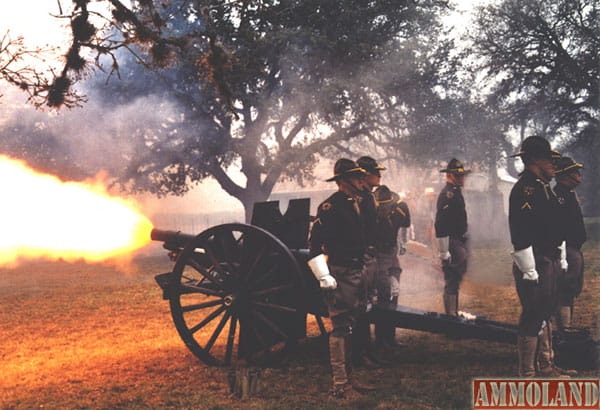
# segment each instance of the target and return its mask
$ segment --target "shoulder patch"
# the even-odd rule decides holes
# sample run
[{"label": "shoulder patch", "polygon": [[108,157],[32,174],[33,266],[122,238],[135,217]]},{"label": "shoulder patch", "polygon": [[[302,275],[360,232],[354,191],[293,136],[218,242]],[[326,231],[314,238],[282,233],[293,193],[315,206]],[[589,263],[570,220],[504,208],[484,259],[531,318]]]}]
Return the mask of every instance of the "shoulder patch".
[{"label": "shoulder patch", "polygon": [[451,191],[449,189],[446,193],[446,197],[449,199],[452,199],[454,195],[455,194]]},{"label": "shoulder patch", "polygon": [[332,206],[332,205],[329,201],[325,202],[321,205],[321,210],[326,211],[330,210]]}]

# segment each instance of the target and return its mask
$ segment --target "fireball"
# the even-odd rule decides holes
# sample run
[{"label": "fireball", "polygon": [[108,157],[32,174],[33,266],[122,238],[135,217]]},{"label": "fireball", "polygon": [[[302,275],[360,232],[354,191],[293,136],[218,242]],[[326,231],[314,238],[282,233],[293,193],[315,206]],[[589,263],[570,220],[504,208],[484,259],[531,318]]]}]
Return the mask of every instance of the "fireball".
[{"label": "fireball", "polygon": [[0,182],[4,188],[0,204],[0,265],[12,265],[24,258],[44,258],[96,262],[129,254],[150,242],[151,221],[140,212],[132,201],[110,195],[100,182],[65,182],[54,176],[37,172],[28,167],[25,163],[0,155]]}]

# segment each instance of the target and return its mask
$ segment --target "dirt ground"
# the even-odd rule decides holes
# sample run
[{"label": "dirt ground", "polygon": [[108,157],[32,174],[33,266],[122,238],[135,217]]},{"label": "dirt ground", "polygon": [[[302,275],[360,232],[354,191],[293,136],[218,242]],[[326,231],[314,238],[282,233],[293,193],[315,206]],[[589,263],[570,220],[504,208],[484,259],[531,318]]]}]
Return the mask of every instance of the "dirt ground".
[{"label": "dirt ground", "polygon": [[[171,270],[172,264],[165,255],[139,257],[127,264],[115,265],[35,261],[10,269],[0,269],[0,409],[50,408],[55,409],[136,409],[159,408],[219,409],[232,408],[276,409],[287,408],[310,409],[346,408],[391,409],[470,408],[472,377],[512,377],[516,371],[516,351],[513,345],[472,340],[454,340],[442,335],[399,329],[395,336],[405,347],[383,352],[394,366],[377,370],[357,369],[357,376],[378,385],[382,390],[352,403],[339,404],[328,393],[330,381],[326,346],[313,320],[309,324],[309,338],[302,342],[293,356],[261,371],[261,392],[252,398],[242,401],[228,392],[227,369],[206,366],[192,355],[179,337],[172,322],[168,305],[152,276]],[[495,320],[516,323],[519,307],[510,275],[510,258],[504,249],[481,249],[474,252],[470,271],[461,288],[461,307]],[[428,253],[413,247],[411,254],[403,257],[400,304],[433,311],[442,311],[442,275]],[[588,264],[585,289],[575,307],[575,324],[591,328],[599,336],[600,259],[598,246],[586,248]],[[599,371],[585,371],[582,376],[599,377]]]}]

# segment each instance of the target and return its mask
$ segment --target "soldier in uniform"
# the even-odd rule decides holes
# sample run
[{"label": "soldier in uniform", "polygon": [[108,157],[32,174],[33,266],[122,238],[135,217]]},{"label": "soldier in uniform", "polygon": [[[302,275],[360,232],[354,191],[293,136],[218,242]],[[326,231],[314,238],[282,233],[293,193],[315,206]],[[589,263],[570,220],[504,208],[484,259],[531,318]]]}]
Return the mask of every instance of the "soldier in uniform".
[{"label": "soldier in uniform", "polygon": [[[366,243],[366,251],[364,256],[365,264],[365,282],[367,287],[368,307],[369,311],[370,305],[377,302],[377,289],[376,285],[377,265],[376,257],[377,253],[376,244],[377,231],[376,214],[376,202],[372,190],[381,184],[381,171],[386,169],[370,156],[362,156],[357,161],[358,166],[365,170],[362,189],[360,193],[360,209],[363,220],[363,226]],[[371,341],[370,325],[366,311],[357,318],[356,330],[353,337],[353,361],[355,365],[376,368],[388,364],[375,355]]]},{"label": "soldier in uniform", "polygon": [[518,324],[517,345],[519,369],[519,376],[528,378],[536,376],[536,359],[538,376],[558,377],[575,373],[556,367],[552,362],[552,352],[550,318],[556,310],[557,302],[557,283],[561,268],[560,263],[560,246],[564,239],[564,230],[560,220],[558,199],[549,184],[554,175],[553,157],[560,155],[552,150],[547,140],[538,136],[530,136],[523,141],[521,151],[513,156],[520,156],[526,167],[511,191],[509,201],[509,224],[511,239],[514,249],[512,253],[513,262],[513,273],[522,310]]},{"label": "soldier in uniform", "polygon": [[366,305],[366,291],[364,277],[364,256],[366,249],[366,242],[361,214],[359,206],[360,192],[365,171],[350,159],[342,158],[335,163],[333,176],[326,181],[336,181],[339,190],[319,205],[316,218],[311,229],[309,241],[309,267],[325,291],[325,297],[333,329],[329,338],[330,361],[333,379],[333,395],[338,398],[356,398],[357,392],[365,392],[375,390],[373,386],[362,384],[351,378],[352,365],[351,360],[352,335],[358,315],[363,312]]},{"label": "soldier in uniform", "polygon": [[[406,254],[406,244],[408,240],[408,229],[411,223],[409,209],[407,205],[397,194],[393,192],[385,185],[379,185],[374,193],[377,204],[377,228],[376,232],[377,264],[377,285],[378,305],[384,307],[396,307],[400,288],[399,281],[402,270],[400,266],[398,256]],[[376,323],[375,328],[376,344],[382,347],[392,347],[397,346],[395,339],[395,326],[388,323]]]},{"label": "soldier in uniform", "polygon": [[452,158],[446,168],[439,171],[446,173],[446,184],[438,196],[436,208],[435,225],[435,230],[445,283],[443,298],[445,313],[449,315],[458,315],[459,288],[463,277],[467,270],[468,251],[467,222],[467,216],[464,198],[462,192],[466,175],[470,173],[459,160]]},{"label": "soldier in uniform", "polygon": [[375,296],[375,279],[377,267],[375,257],[377,252],[376,247],[377,228],[376,223],[376,202],[372,191],[381,184],[381,171],[386,170],[386,168],[376,162],[376,160],[368,156],[362,156],[357,161],[358,166],[365,170],[365,175],[363,179],[363,187],[361,191],[361,196],[360,207],[364,222],[365,237],[367,242],[366,260],[368,261],[367,266],[367,282],[371,296]]},{"label": "soldier in uniform", "polygon": [[558,291],[559,292],[557,317],[560,328],[571,326],[574,299],[581,293],[583,285],[583,256],[581,248],[586,239],[586,232],[581,209],[575,189],[583,180],[580,170],[584,166],[567,157],[559,157],[555,163],[555,179],[557,183],[554,189],[561,209],[561,219],[565,224],[566,243],[564,248],[566,253],[565,258],[567,263],[559,278]]}]

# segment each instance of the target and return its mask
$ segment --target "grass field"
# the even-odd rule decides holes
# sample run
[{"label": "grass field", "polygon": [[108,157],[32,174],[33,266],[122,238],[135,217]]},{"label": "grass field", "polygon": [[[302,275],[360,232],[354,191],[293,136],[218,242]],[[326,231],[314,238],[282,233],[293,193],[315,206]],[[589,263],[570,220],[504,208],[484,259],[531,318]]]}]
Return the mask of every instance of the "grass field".
[{"label": "grass field", "polygon": [[[168,304],[153,279],[153,275],[171,270],[171,263],[166,256],[144,257],[120,267],[59,262],[31,262],[14,269],[0,269],[0,326],[2,333],[0,344],[0,408],[7,409],[324,409],[344,408],[329,396],[330,378],[327,349],[314,323],[309,324],[309,338],[303,341],[294,355],[263,371],[261,381],[263,388],[259,396],[243,401],[228,393],[227,369],[207,367],[189,352],[179,337],[171,320]],[[378,385],[382,389],[345,407],[359,409],[462,409],[471,407],[471,381],[473,377],[510,377],[516,374],[516,350],[514,346],[491,342],[453,340],[441,335],[398,329],[396,338],[407,345],[387,354],[395,366],[378,370],[357,369],[358,377]],[[461,289],[461,308],[500,321],[516,323],[519,308],[510,273],[510,258],[506,249],[474,249],[470,271]],[[403,258],[401,304],[441,312],[442,277],[429,259],[412,255]],[[585,245],[586,269],[585,288],[575,307],[575,324],[592,328],[598,339],[600,324],[600,244],[593,242]],[[600,372],[588,372],[582,375],[598,377]]]}]

